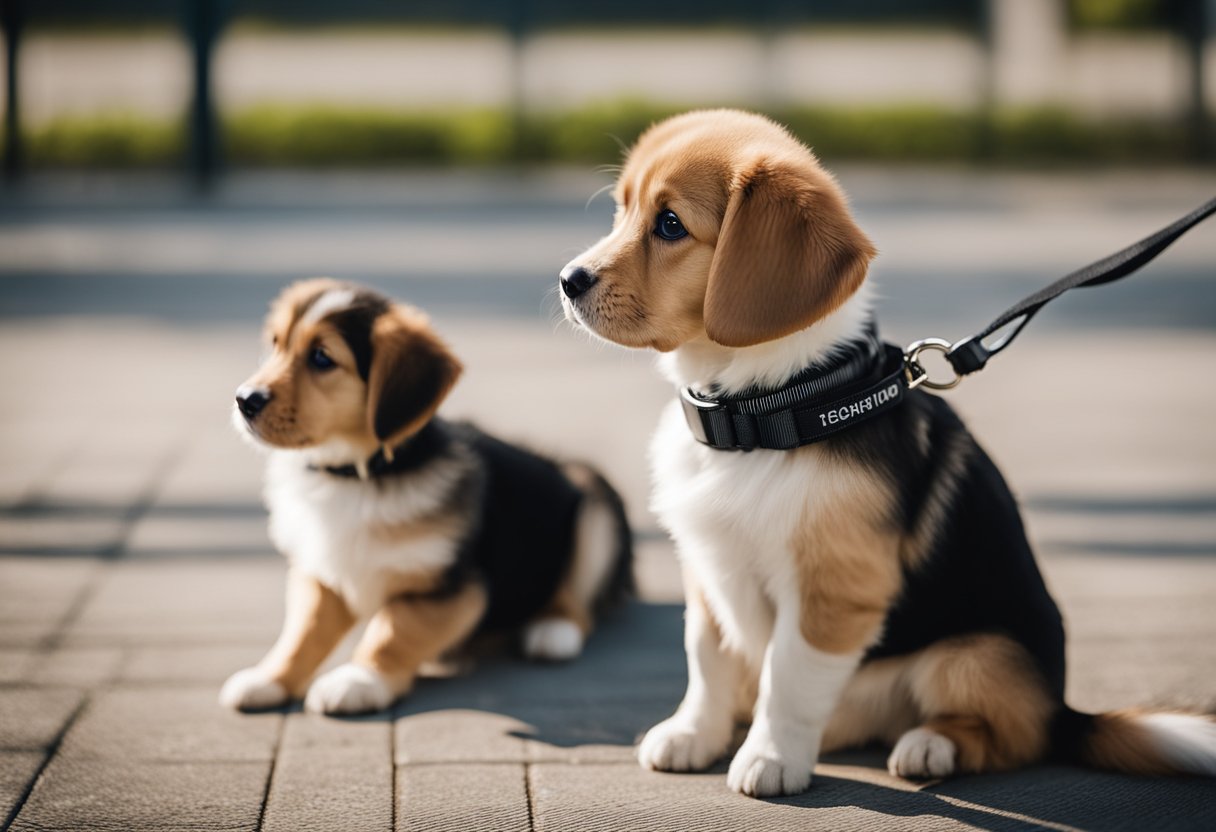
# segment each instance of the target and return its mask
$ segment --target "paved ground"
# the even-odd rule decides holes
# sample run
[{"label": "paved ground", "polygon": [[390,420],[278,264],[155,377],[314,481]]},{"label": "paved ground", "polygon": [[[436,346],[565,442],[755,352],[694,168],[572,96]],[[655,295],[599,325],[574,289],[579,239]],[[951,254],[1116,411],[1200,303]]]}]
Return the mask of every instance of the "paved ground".
[{"label": "paved ground", "polygon": [[[644,439],[668,393],[643,356],[599,347],[554,321],[542,297],[565,256],[596,236],[607,209],[581,207],[594,182],[568,174],[540,177],[244,178],[203,204],[158,182],[43,182],[0,203],[0,593],[0,822],[13,829],[1024,829],[1216,829],[1216,787],[1211,782],[1142,780],[1059,767],[916,786],[885,775],[880,750],[835,756],[821,764],[813,791],[796,798],[758,802],[728,792],[722,772],[682,776],[643,773],[631,759],[636,736],[675,707],[684,685],[678,581],[673,556],[645,509]],[[625,489],[640,536],[642,598],[601,627],[583,659],[568,667],[533,667],[504,656],[461,678],[428,681],[389,716],[354,720],[320,719],[294,711],[244,717],[218,708],[214,696],[226,674],[257,659],[277,631],[284,566],[265,540],[257,460],[226,426],[231,390],[257,360],[257,316],[283,279],[321,270],[370,280],[426,304],[470,368],[448,411],[474,415],[500,433],[601,463]],[[1060,302],[987,372],[950,394],[1023,496],[1042,564],[1071,628],[1069,701],[1086,710],[1141,704],[1212,709],[1216,704],[1216,392],[1210,382],[1216,345],[1216,234],[1203,227],[1143,279]],[[961,336],[1028,288],[1179,214],[1216,190],[1212,176],[1184,174],[1108,180],[844,171],[842,178],[886,256],[879,268],[887,330],[901,340],[926,335]]]}]

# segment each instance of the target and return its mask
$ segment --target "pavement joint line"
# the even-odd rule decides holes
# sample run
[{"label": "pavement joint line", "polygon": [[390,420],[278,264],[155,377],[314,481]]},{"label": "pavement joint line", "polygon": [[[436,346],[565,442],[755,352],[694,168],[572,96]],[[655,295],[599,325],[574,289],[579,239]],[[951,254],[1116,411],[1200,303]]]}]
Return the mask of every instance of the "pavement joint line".
[{"label": "pavement joint line", "polygon": [[81,701],[65,721],[64,724],[46,748],[44,759],[22,792],[8,816],[0,827],[0,832],[7,832],[16,821],[42,778],[46,770],[55,758],[62,743],[67,734],[79,719],[91,700],[91,694],[87,693],[82,694]]},{"label": "pavement joint line", "polygon": [[[486,758],[470,759],[438,760],[407,762],[400,765],[409,768],[434,768],[466,766],[471,764],[504,767],[521,765],[520,759]],[[536,765],[582,767],[589,765],[622,767],[639,765],[635,759],[618,759],[576,760],[555,758],[547,760],[546,759],[530,760],[522,764],[529,767]]]},{"label": "pavement joint line", "polygon": [[532,762],[525,762],[523,765],[523,781],[527,811],[528,826],[530,831],[534,832],[535,828],[535,813],[534,798],[532,784]]},{"label": "pavement joint line", "polygon": [[255,829],[259,832],[263,829],[277,767],[277,763],[286,729],[288,714],[284,713],[280,717],[273,747],[273,751],[268,771],[260,809]]},{"label": "pavement joint line", "polygon": [[43,468],[40,476],[34,477],[21,498],[5,507],[4,511],[6,515],[17,516],[35,512],[42,506],[49,503],[46,496],[50,484],[68,465],[70,461],[86,443],[86,439],[82,437],[53,458],[49,465]]},{"label": "pavement joint line", "polygon": [[123,513],[120,520],[121,532],[115,545],[102,554],[102,559],[111,560],[119,559],[124,555],[135,527],[152,509],[160,490],[172,469],[181,462],[185,454],[183,442],[174,442],[154,466],[146,486]]},{"label": "pavement joint line", "polygon": [[38,643],[38,650],[48,654],[61,647],[67,631],[78,618],[87,604],[94,596],[102,580],[104,569],[103,565],[104,557],[95,557],[92,562],[89,577],[74,598],[52,631]]},{"label": "pavement joint line", "polygon": [[400,717],[399,705],[395,704],[391,711],[391,717],[389,721],[389,758],[391,774],[390,779],[390,829],[394,832],[398,829],[398,776],[399,768],[396,754],[397,738],[397,725]]},{"label": "pavement joint line", "polygon": [[992,807],[983,805],[949,795],[937,794],[930,789],[921,790],[920,794],[932,794],[938,799],[948,804],[993,818],[998,818],[1004,820],[1015,820],[1036,828],[1040,828],[1062,832],[1079,832],[1078,827],[1072,826],[1030,816],[1008,809],[996,812]]}]

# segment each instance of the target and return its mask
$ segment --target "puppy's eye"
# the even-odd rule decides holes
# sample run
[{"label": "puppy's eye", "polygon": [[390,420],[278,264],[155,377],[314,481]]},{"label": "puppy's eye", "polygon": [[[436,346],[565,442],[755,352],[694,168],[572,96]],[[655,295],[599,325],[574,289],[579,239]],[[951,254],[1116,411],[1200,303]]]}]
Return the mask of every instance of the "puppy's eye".
[{"label": "puppy's eye", "polygon": [[664,210],[659,212],[656,219],[655,234],[664,239],[673,241],[685,237],[688,233],[677,215],[672,210]]},{"label": "puppy's eye", "polygon": [[316,347],[309,353],[308,360],[309,365],[315,369],[325,371],[333,368],[337,365],[322,347]]}]

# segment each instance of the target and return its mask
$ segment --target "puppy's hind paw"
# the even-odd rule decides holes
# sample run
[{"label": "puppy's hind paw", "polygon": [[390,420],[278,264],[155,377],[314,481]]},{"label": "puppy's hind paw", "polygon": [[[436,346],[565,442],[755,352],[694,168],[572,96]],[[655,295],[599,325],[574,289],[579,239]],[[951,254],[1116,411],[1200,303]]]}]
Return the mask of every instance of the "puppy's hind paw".
[{"label": "puppy's hind paw", "polygon": [[583,645],[583,633],[575,623],[566,618],[550,617],[531,622],[525,629],[523,636],[523,650],[526,657],[536,661],[568,661],[577,657],[581,652]]},{"label": "puppy's hind paw", "polygon": [[305,709],[312,712],[335,715],[369,713],[386,709],[392,704],[396,697],[389,685],[376,670],[348,662],[332,670],[316,679],[310,687],[305,698]]},{"label": "puppy's hind paw", "polygon": [[242,711],[267,709],[278,707],[286,703],[290,698],[289,693],[283,685],[267,676],[260,668],[252,667],[235,672],[222,686],[218,699],[221,705]]},{"label": "puppy's hind paw", "polygon": [[729,743],[729,736],[720,736],[711,731],[697,730],[690,721],[676,716],[656,725],[648,731],[639,746],[637,756],[642,767],[650,770],[673,772],[700,771],[708,768],[724,754]]},{"label": "puppy's hind paw", "polygon": [[957,750],[954,743],[943,735],[924,727],[918,727],[907,732],[898,740],[887,761],[888,770],[892,775],[909,778],[936,778],[949,776],[954,773]]}]

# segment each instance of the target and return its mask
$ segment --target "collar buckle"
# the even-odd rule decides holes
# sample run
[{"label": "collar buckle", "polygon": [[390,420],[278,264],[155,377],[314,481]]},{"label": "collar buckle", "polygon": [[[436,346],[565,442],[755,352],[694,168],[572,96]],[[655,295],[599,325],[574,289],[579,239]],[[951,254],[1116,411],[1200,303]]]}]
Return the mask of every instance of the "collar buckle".
[{"label": "collar buckle", "polygon": [[700,398],[688,388],[680,389],[680,399],[687,424],[694,437],[697,441],[718,449],[751,451],[758,445],[757,419],[754,415],[735,412],[726,404]]}]

